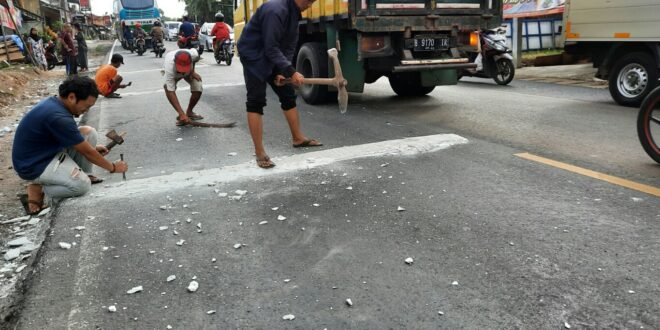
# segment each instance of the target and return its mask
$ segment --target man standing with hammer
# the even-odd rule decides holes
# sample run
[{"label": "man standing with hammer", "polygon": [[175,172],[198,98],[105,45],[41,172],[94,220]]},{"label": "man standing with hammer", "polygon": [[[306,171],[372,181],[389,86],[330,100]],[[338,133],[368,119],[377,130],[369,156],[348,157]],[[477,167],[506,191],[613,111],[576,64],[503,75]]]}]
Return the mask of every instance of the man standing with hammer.
[{"label": "man standing with hammer", "polygon": [[15,134],[12,155],[13,166],[20,178],[28,181],[27,194],[23,199],[27,214],[37,214],[43,209],[44,194],[52,198],[64,198],[84,195],[90,188],[90,184],[103,181],[91,175],[92,163],[112,173],[122,173],[127,171],[128,167],[124,161],[109,162],[103,157],[108,151],[104,145],[96,145],[97,133],[95,129],[89,126],[78,127],[74,119],[88,111],[95,103],[99,94],[95,82],[87,77],[72,76],[59,86],[59,97],[53,96],[42,101],[27,113],[20,122]]},{"label": "man standing with hammer", "polygon": [[275,166],[266,153],[263,143],[263,126],[262,121],[263,109],[266,105],[266,84],[270,85],[274,92],[278,95],[280,103],[291,132],[293,147],[313,147],[322,145],[319,141],[307,138],[300,129],[299,116],[296,105],[296,93],[291,85],[276,86],[275,81],[281,82],[289,78],[294,86],[298,87],[302,85],[304,77],[294,69],[292,62],[298,39],[298,23],[301,17],[301,13],[312,5],[315,0],[271,0],[260,6],[247,24],[238,42],[238,49],[243,67],[245,83],[247,91],[247,112],[248,124],[255,149],[257,165],[262,168],[271,168]]}]

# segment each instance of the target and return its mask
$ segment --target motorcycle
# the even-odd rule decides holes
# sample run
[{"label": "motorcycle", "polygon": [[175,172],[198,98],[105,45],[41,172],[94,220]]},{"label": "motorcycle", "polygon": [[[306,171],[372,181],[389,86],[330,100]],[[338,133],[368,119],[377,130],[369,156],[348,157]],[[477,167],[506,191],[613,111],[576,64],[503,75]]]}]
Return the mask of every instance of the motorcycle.
[{"label": "motorcycle", "polygon": [[179,48],[184,49],[182,48],[189,49],[197,49],[199,54],[203,54],[204,49],[200,42],[198,35],[193,35],[188,37],[180,36],[177,42]]},{"label": "motorcycle", "polygon": [[458,73],[458,79],[464,76],[470,76],[484,78],[492,78],[498,85],[507,85],[513,80],[515,72],[515,67],[513,63],[513,57],[506,43],[506,30],[502,27],[480,31],[479,35],[481,50],[480,52],[468,52],[467,55],[470,61],[477,64],[477,69],[461,69]]},{"label": "motorcycle", "polygon": [[161,41],[154,41],[154,48],[153,52],[155,53],[156,57],[162,57],[166,49],[164,46],[164,43]]},{"label": "motorcycle", "polygon": [[223,41],[219,48],[217,46],[214,52],[214,56],[217,63],[219,64],[224,61],[229,67],[232,61],[233,55],[233,44],[232,40],[228,38]]},{"label": "motorcycle", "polygon": [[146,50],[146,42],[144,38],[138,37],[135,42],[135,50],[139,56],[143,55]]},{"label": "motorcycle", "polygon": [[46,46],[45,49],[45,55],[47,62],[47,70],[51,70],[56,67],[54,66],[60,65],[64,65],[64,63],[62,59],[57,55],[56,46],[55,42],[49,41]]},{"label": "motorcycle", "polygon": [[644,100],[640,108],[637,121],[637,127],[638,137],[643,148],[650,157],[657,162],[660,163],[660,86],[651,92]]}]

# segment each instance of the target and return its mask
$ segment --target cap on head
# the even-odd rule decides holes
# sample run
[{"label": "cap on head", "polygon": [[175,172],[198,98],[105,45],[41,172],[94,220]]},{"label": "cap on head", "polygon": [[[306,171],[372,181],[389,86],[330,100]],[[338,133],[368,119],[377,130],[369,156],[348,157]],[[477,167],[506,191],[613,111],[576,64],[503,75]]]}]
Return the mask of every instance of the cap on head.
[{"label": "cap on head", "polygon": [[124,64],[123,60],[123,56],[120,54],[113,54],[112,58],[111,59],[111,63],[119,63]]},{"label": "cap on head", "polygon": [[191,50],[179,50],[175,55],[174,61],[176,67],[176,71],[180,73],[189,73],[192,67],[193,59],[198,57],[197,51],[193,49]]},{"label": "cap on head", "polygon": [[141,28],[141,22],[140,24],[139,22],[135,24],[136,28]]}]

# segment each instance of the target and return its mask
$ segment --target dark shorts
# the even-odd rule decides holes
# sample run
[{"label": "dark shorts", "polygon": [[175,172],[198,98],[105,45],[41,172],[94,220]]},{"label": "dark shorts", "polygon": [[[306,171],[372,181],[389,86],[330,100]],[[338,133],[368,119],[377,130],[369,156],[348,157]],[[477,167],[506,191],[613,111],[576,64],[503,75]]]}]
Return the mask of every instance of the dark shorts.
[{"label": "dark shorts", "polygon": [[270,85],[273,91],[278,95],[282,110],[286,111],[296,107],[296,100],[297,96],[293,87],[289,84],[282,86],[278,86],[274,85],[274,78],[277,74],[273,73],[266,81],[261,81],[260,79],[249,72],[246,68],[249,64],[244,64],[244,76],[247,93],[247,98],[246,107],[248,112],[263,114],[263,109],[266,105],[266,84]]}]

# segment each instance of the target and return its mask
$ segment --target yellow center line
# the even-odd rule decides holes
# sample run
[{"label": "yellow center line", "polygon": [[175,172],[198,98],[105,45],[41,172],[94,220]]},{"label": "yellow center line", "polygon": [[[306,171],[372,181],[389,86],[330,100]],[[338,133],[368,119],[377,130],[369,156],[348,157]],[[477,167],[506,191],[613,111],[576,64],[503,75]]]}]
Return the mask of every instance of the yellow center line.
[{"label": "yellow center line", "polygon": [[533,161],[551,166],[582,175],[603,181],[638,191],[659,197],[660,197],[660,188],[655,187],[639,183],[616,177],[568,164],[531,154],[527,153],[519,153],[514,155],[521,158]]}]

